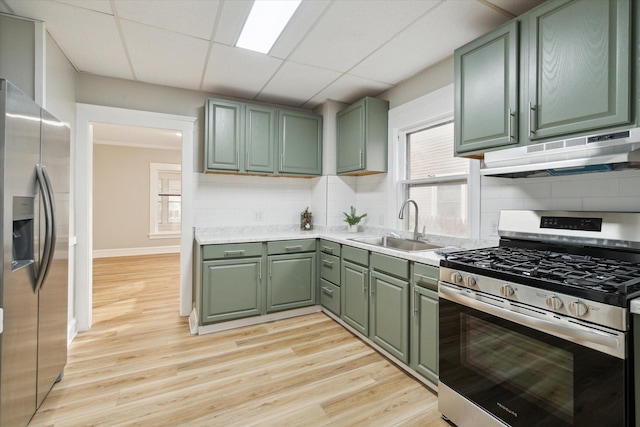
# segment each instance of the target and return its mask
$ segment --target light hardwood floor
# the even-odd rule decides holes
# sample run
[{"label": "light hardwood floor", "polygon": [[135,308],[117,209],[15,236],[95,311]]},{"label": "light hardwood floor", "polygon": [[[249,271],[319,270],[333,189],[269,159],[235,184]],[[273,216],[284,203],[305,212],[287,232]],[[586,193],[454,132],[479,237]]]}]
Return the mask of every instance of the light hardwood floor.
[{"label": "light hardwood floor", "polygon": [[177,255],[152,256],[100,259],[94,260],[94,324],[90,331],[79,334],[69,348],[68,362],[63,380],[56,384],[31,422],[29,426],[248,426],[252,425],[269,426],[447,426],[438,413],[436,395],[381,356],[328,317],[321,313],[201,336],[190,336],[187,318],[179,317],[179,259]]}]

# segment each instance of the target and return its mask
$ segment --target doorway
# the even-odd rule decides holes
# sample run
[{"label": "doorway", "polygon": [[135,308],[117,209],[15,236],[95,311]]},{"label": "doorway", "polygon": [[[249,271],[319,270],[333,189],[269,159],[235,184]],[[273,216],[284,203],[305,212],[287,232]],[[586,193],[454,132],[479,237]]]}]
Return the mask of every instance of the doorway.
[{"label": "doorway", "polygon": [[92,325],[93,225],[93,145],[92,123],[105,123],[180,131],[182,136],[181,144],[182,148],[182,186],[181,190],[182,204],[182,218],[180,244],[180,315],[187,316],[191,309],[192,293],[191,289],[192,229],[193,220],[192,209],[193,190],[195,117],[181,116],[85,104],[77,104],[77,128],[75,150],[76,165],[73,178],[76,190],[75,209],[76,240],[75,259],[75,302],[74,306],[75,332],[88,330]]}]

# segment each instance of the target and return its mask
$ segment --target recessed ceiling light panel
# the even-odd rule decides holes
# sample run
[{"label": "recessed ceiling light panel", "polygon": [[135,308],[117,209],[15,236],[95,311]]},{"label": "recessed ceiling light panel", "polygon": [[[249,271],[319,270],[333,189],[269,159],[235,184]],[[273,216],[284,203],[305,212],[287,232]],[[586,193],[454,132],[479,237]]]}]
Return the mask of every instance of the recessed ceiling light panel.
[{"label": "recessed ceiling light panel", "polygon": [[235,46],[267,54],[289,21],[302,0],[256,0],[251,10],[238,40]]}]

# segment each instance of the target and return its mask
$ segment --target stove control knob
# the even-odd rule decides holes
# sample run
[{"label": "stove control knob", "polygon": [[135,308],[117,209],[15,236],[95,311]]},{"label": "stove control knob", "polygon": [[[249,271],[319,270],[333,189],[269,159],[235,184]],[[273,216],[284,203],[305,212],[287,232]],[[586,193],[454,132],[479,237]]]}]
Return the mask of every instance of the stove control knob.
[{"label": "stove control knob", "polygon": [[513,288],[509,285],[502,285],[500,288],[500,295],[504,297],[508,297],[513,296],[515,292]]},{"label": "stove control knob", "polygon": [[460,272],[454,272],[451,276],[451,281],[455,284],[462,282],[463,278]]},{"label": "stove control knob", "polygon": [[585,315],[588,311],[588,307],[582,302],[578,301],[574,301],[570,303],[569,308],[571,314],[577,317],[581,317]]},{"label": "stove control knob", "polygon": [[464,279],[464,285],[467,287],[471,287],[475,285],[477,283],[475,278],[471,276],[465,276]]},{"label": "stove control knob", "polygon": [[546,304],[549,309],[554,310],[558,310],[563,307],[563,302],[559,297],[555,296],[550,296],[546,298]]}]

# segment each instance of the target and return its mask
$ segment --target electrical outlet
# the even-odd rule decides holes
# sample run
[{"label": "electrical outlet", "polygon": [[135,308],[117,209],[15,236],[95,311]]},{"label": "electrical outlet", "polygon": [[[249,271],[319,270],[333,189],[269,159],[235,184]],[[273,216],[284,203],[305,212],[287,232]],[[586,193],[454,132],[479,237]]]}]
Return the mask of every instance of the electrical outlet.
[{"label": "electrical outlet", "polygon": [[495,236],[499,235],[498,234],[498,224],[496,223],[491,223],[491,234]]},{"label": "electrical outlet", "polygon": [[254,211],[254,221],[257,222],[263,221],[263,216],[262,211]]}]

